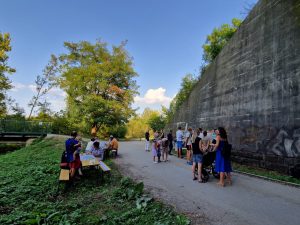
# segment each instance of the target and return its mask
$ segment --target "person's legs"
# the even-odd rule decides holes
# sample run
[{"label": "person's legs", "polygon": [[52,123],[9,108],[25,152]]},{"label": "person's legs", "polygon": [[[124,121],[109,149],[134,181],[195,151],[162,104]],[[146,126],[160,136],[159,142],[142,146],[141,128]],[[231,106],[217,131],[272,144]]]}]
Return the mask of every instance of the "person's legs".
[{"label": "person's legs", "polygon": [[202,182],[202,163],[198,163],[198,181],[201,182]]},{"label": "person's legs", "polygon": [[173,154],[171,152],[173,148],[173,144],[171,143],[169,146],[169,155]]},{"label": "person's legs", "polygon": [[160,157],[161,157],[161,153],[159,149],[157,152],[159,152],[157,154],[158,162],[161,162]]},{"label": "person's legs", "polygon": [[178,158],[181,158],[182,152],[182,148],[178,148]]},{"label": "person's legs", "polygon": [[149,151],[149,141],[146,140],[145,143],[145,151]]},{"label": "person's legs", "polygon": [[227,184],[232,185],[231,174],[232,173],[228,172],[226,174],[226,180]]},{"label": "person's legs", "polygon": [[225,186],[224,183],[224,172],[220,172],[220,179],[218,183],[217,184],[223,187]]},{"label": "person's legs", "polygon": [[189,163],[191,159],[190,156],[191,156],[190,152],[191,152],[189,148],[188,146],[186,156],[188,164]]},{"label": "person's legs", "polygon": [[70,177],[71,179],[74,178],[76,170],[74,169],[76,168],[71,168],[70,171]]},{"label": "person's legs", "polygon": [[168,161],[168,152],[166,148],[164,153],[165,155],[165,161]]},{"label": "person's legs", "polygon": [[193,180],[196,180],[197,179],[195,175],[195,170],[196,164],[194,160],[192,166]]}]

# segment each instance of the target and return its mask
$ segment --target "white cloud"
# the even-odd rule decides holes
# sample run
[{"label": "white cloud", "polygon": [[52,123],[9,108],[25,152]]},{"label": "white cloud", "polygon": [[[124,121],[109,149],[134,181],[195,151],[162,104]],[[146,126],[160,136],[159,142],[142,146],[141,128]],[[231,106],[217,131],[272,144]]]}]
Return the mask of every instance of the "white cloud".
[{"label": "white cloud", "polygon": [[59,88],[55,87],[51,89],[50,89],[48,93],[48,94],[53,96],[64,97],[64,99],[67,95],[66,92]]},{"label": "white cloud", "polygon": [[18,82],[13,82],[12,85],[14,87],[10,90],[13,92],[18,92],[18,91],[26,88],[26,85]]},{"label": "white cloud", "polygon": [[56,112],[60,112],[58,111],[62,110],[66,109],[66,104],[65,99],[61,98],[55,98],[57,99],[51,98],[47,98],[50,104],[51,103],[50,107],[51,109],[52,110]]},{"label": "white cloud", "polygon": [[166,93],[166,89],[162,87],[160,87],[156,89],[148,89],[144,97],[138,96],[135,97],[134,100],[136,104],[145,104],[149,105],[160,104],[166,106],[168,106],[170,103],[172,99],[172,98],[165,95]]},{"label": "white cloud", "polygon": [[30,84],[27,86],[32,92],[36,92],[36,85],[32,84]]}]

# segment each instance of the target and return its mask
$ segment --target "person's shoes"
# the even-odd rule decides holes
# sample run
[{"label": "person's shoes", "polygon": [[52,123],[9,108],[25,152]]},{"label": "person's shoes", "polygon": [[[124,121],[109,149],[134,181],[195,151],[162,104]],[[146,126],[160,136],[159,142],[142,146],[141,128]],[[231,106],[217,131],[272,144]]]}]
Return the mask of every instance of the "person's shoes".
[{"label": "person's shoes", "polygon": [[153,161],[154,164],[159,163],[157,161]]},{"label": "person's shoes", "polygon": [[217,185],[221,187],[225,187],[225,184],[223,183],[218,182]]},{"label": "person's shoes", "polygon": [[195,178],[194,176],[193,181],[197,180],[196,176]]}]

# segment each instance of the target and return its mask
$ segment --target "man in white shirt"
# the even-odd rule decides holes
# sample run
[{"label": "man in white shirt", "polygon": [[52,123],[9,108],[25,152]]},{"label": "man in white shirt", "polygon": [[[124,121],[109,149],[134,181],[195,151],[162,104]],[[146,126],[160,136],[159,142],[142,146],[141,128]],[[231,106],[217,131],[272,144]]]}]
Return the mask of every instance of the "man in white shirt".
[{"label": "man in white shirt", "polygon": [[93,144],[95,140],[95,138],[91,138],[91,139],[88,143],[86,147],[85,152],[88,154],[92,153],[92,152],[94,149]]},{"label": "man in white shirt", "polygon": [[178,129],[176,133],[177,149],[178,149],[177,154],[178,154],[178,158],[181,158],[182,153],[183,141],[184,137],[183,133],[180,126],[179,128],[178,126]]}]

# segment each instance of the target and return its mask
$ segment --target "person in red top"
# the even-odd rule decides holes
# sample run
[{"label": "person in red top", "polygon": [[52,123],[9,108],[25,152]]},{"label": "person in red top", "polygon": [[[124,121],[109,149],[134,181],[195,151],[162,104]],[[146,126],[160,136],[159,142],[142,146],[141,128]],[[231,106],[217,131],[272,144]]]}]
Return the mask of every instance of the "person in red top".
[{"label": "person in red top", "polygon": [[70,138],[67,140],[66,140],[65,144],[67,156],[67,161],[69,165],[70,169],[70,176],[72,179],[75,175],[76,170],[79,170],[81,166],[81,163],[79,154],[77,151],[81,146],[80,142],[76,139],[78,135],[76,131],[73,131],[71,134],[71,138]]}]

